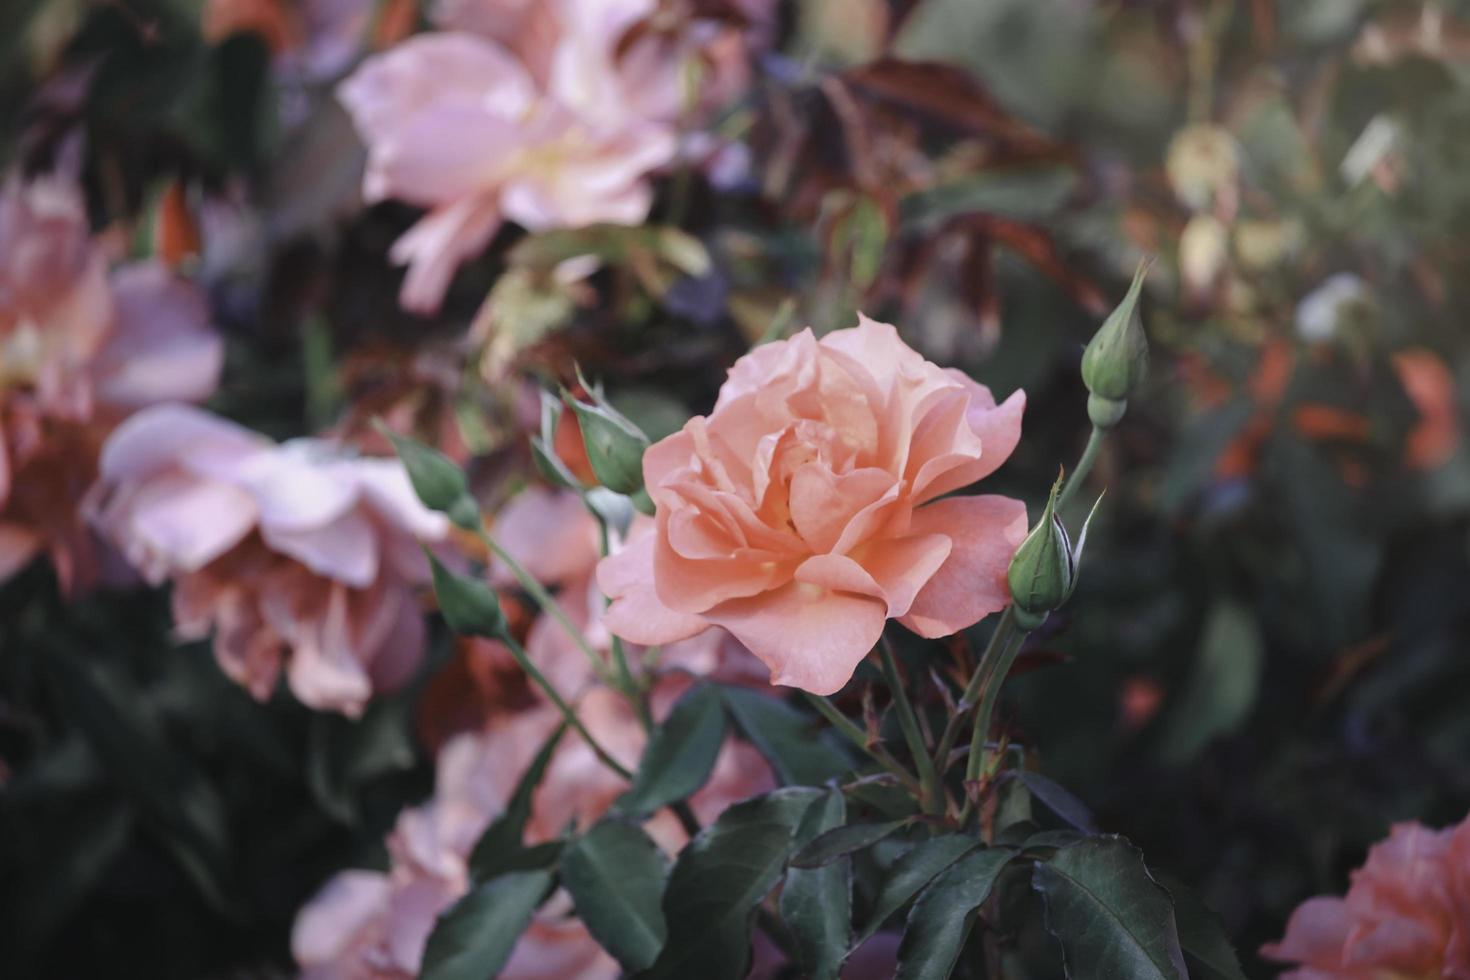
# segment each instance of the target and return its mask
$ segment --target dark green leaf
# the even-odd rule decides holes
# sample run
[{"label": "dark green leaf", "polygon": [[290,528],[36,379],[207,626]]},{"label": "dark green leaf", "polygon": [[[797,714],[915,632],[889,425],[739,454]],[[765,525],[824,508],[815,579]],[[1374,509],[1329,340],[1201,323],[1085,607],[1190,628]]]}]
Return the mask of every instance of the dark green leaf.
[{"label": "dark green leaf", "polygon": [[642,829],[630,823],[611,819],[602,821],[567,846],[560,860],[561,881],[575,902],[577,913],[594,937],[629,971],[643,970],[654,962],[665,942],[666,928],[660,904],[668,867],[662,853]]},{"label": "dark green leaf", "polygon": [[981,845],[978,839],[965,835],[954,834],[935,838],[922,842],[896,861],[881,886],[875,899],[868,923],[859,934],[853,948],[857,948],[880,929],[886,921],[906,904],[925,886],[941,872]]},{"label": "dark green leaf", "polygon": [[733,687],[723,687],[722,691],[725,703],[741,732],[773,766],[783,783],[810,786],[821,785],[850,771],[851,765],[844,747],[822,729],[817,720],[766,694]]},{"label": "dark green leaf", "polygon": [[1092,837],[1060,850],[1035,866],[1033,885],[1045,900],[1047,929],[1061,942],[1068,977],[1074,980],[1108,980],[1122,976],[1142,980],[1187,980],[1171,898],[1149,873],[1138,850],[1120,837]]},{"label": "dark green leaf", "polygon": [[804,869],[821,867],[839,858],[871,846],[909,824],[909,820],[897,820],[880,823],[840,826],[821,834],[800,850],[791,861],[791,867]]},{"label": "dark green leaf", "polygon": [[431,567],[434,589],[441,612],[450,629],[459,635],[498,637],[506,624],[498,598],[490,587],[480,580],[451,571],[431,552],[426,551]]},{"label": "dark green leaf", "polygon": [[1041,774],[1030,771],[1019,771],[1016,777],[1047,809],[1078,830],[1088,834],[1098,833],[1096,823],[1090,810],[1066,789]]},{"label": "dark green leaf", "polygon": [[480,881],[486,880],[507,870],[514,858],[522,849],[525,824],[529,818],[533,793],[543,777],[566,726],[561,724],[542,746],[519,782],[504,812],[487,827],[473,848],[469,860],[471,876]]},{"label": "dark green leaf", "polygon": [[726,720],[719,689],[708,685],[699,685],[685,694],[675,706],[669,716],[654,732],[645,750],[631,788],[618,802],[619,810],[632,814],[647,814],[663,806],[686,798],[704,784],[714,765],[726,733]]},{"label": "dark green leaf", "polygon": [[1173,899],[1180,943],[1190,969],[1189,976],[1194,980],[1246,980],[1237,955],[1219,918],[1192,890],[1173,880],[1168,880],[1165,885]]},{"label": "dark green leaf", "polygon": [[421,980],[487,980],[498,973],[509,957],[515,944],[530,922],[535,909],[549,893],[554,883],[553,874],[543,869],[507,873],[474,887],[440,917],[426,943],[420,975]]},{"label": "dark green leaf", "polygon": [[989,895],[1000,872],[1015,856],[1015,852],[1000,847],[971,852],[933,880],[916,901],[910,914],[900,947],[897,980],[948,980],[973,925],[976,911]]},{"label": "dark green leaf", "polygon": [[748,966],[752,912],[780,878],[782,869],[794,846],[795,832],[808,808],[825,794],[815,789],[792,786],[729,807],[714,824],[702,830],[680,854],[670,876],[663,903],[669,941],[651,969],[639,975],[642,980],[743,980]]},{"label": "dark green leaf", "polygon": [[[851,933],[851,859],[843,857],[817,869],[789,869],[780,900],[780,915],[794,935],[796,959],[803,976],[816,980],[834,980],[848,950]],[[845,802],[841,792],[835,789],[810,807],[798,830],[794,844],[804,847],[821,834],[841,827],[846,815]]]}]

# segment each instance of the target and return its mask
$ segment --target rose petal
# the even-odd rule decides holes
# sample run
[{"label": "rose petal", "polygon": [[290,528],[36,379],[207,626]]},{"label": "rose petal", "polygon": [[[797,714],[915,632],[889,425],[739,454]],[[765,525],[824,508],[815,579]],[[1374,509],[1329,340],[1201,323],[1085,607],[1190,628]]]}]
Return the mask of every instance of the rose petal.
[{"label": "rose petal", "polygon": [[324,963],[341,955],[349,946],[357,934],[375,919],[386,914],[391,887],[388,875],[379,872],[352,870],[339,873],[328,881],[296,917],[291,936],[291,950],[298,964],[308,966]]},{"label": "rose petal", "polygon": [[910,531],[915,534],[945,534],[952,540],[952,549],[946,561],[919,592],[902,623],[914,632],[930,638],[952,634],[1005,607],[1011,601],[1005,575],[1010,561],[1029,529],[1025,503],[997,495],[982,496],[947,498],[915,510]]},{"label": "rose petal", "polygon": [[756,596],[726,601],[704,613],[709,622],[726,628],[772,670],[772,684],[796,687],[818,695],[831,695],[843,687],[881,636],[886,618],[886,604],[880,599],[825,590],[810,584],[791,582],[773,591]]},{"label": "rose petal", "polygon": [[596,578],[599,589],[613,601],[605,612],[603,622],[610,632],[630,642],[646,645],[661,645],[688,638],[708,628],[709,624],[700,616],[675,612],[660,601],[654,586],[653,555],[655,541],[651,529],[647,532],[633,535],[621,550],[601,560],[597,567]]}]

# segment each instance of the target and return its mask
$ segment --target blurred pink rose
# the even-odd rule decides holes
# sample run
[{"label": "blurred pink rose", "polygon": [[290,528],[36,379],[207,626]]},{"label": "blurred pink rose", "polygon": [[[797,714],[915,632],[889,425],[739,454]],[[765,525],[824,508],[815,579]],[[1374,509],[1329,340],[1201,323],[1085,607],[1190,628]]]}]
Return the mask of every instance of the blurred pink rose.
[{"label": "blurred pink rose", "polygon": [[[391,868],[386,874],[348,870],[333,878],[299,914],[293,936],[293,950],[306,980],[353,977],[409,978],[417,975],[425,943],[438,914],[469,888],[468,856],[483,829],[504,809],[519,778],[560,719],[557,713],[544,705],[493,720],[485,731],[458,735],[440,750],[435,796],[428,804],[402,813],[389,841]],[[535,797],[525,836],[529,844],[559,837],[569,824],[585,830],[627,787],[598,761],[584,743],[568,732],[562,739]],[[618,967],[572,914],[568,896],[558,893],[539,912],[498,977],[507,980],[611,980],[621,974]],[[733,741],[724,748],[709,782],[691,801],[696,813],[706,822],[732,802],[774,787],[769,768],[751,747]],[[612,691],[596,687],[582,698],[578,713],[597,739],[625,765],[636,765],[645,736],[625,701]],[[648,823],[648,831],[666,850],[675,850],[687,840],[677,821],[665,812]]]},{"label": "blurred pink rose", "polygon": [[968,626],[1009,603],[1005,569],[1028,528],[1024,503],[1000,496],[940,497],[987,476],[1005,461],[1019,440],[1025,395],[1019,391],[998,407],[988,390],[957,371],[940,369],[903,344],[894,327],[861,317],[859,327],[831,333],[819,341],[808,329],[790,340],[760,346],[734,364],[713,411],[650,448],[643,459],[646,486],[657,506],[656,533],[632,540],[599,567],[599,584],[614,601],[606,620],[609,630],[633,642],[658,645],[690,636],[713,624],[725,628],[771,668],[773,682],[827,695],[839,689],[878,640],[888,617],[927,637],[943,636]]},{"label": "blurred pink rose", "polygon": [[340,95],[370,147],[363,195],[371,202],[393,197],[431,209],[428,214],[394,244],[391,259],[410,268],[400,298],[406,308],[426,313],[436,310],[457,265],[483,250],[503,220],[510,219],[531,230],[609,222],[634,225],[646,217],[653,195],[645,175],[673,158],[675,138],[664,126],[639,120],[587,118],[552,92],[542,91],[516,56],[495,42],[462,32],[421,35],[367,61],[341,86]]},{"label": "blurred pink rose", "polygon": [[95,475],[97,452],[108,431],[129,412],[160,401],[204,399],[214,392],[224,348],[209,324],[209,310],[197,289],[155,262],[134,263],[109,272],[106,252],[91,236],[79,189],[62,177],[46,176],[24,181],[12,175],[0,189],[0,582],[42,551],[48,552],[64,590],[85,585],[96,575],[97,559],[79,505]]},{"label": "blurred pink rose", "polygon": [[1429,980],[1470,978],[1470,818],[1457,827],[1434,831],[1415,823],[1394,824],[1388,839],[1371,848],[1365,865],[1353,873],[1346,897],[1315,897],[1302,904],[1292,915],[1282,941],[1262,947],[1261,956],[1300,966],[1284,975],[1285,980]]},{"label": "blurred pink rose", "polygon": [[[390,258],[409,269],[399,298],[406,309],[424,313],[436,312],[457,266],[482,251],[506,219],[533,231],[598,223],[637,224],[646,219],[653,197],[649,175],[676,160],[681,133],[748,88],[750,49],[762,32],[755,27],[698,16],[690,8],[648,0],[446,0],[434,12],[442,32],[420,35],[368,60],[338,89],[369,149],[362,193],[369,203],[392,197],[427,208],[429,213],[395,243]],[[709,145],[700,144],[700,157],[712,154]]]},{"label": "blurred pink rose", "polygon": [[258,434],[197,409],[171,403],[141,411],[120,426],[104,446],[92,507],[96,525],[152,584],[172,578],[175,621],[182,636],[195,640],[214,632],[214,650],[223,670],[260,700],[270,697],[283,666],[292,691],[306,705],[356,715],[374,693],[393,689],[406,680],[423,654],[424,628],[414,589],[428,576],[420,545],[446,538],[447,519],[422,507],[397,460],[353,457],[332,444],[302,439],[277,446]]}]

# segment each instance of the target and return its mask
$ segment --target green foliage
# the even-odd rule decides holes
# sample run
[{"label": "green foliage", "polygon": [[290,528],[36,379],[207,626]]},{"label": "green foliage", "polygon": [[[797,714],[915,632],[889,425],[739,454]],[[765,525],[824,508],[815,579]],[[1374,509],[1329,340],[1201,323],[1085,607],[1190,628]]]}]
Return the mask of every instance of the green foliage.
[{"label": "green foliage", "polygon": [[[781,917],[793,934],[795,942],[795,960],[804,975],[816,980],[835,980],[849,946],[851,931],[851,860],[844,855],[817,868],[789,868],[781,893],[779,907]],[[845,802],[841,791],[831,790],[823,798],[812,804],[799,826],[794,842],[797,849],[805,849],[817,836],[841,827],[846,815]]]},{"label": "green foliage", "polygon": [[755,746],[773,767],[783,783],[790,785],[820,785],[847,772],[850,768],[845,748],[821,729],[820,721],[764,694],[740,688],[727,686],[720,689],[724,702],[741,734]]},{"label": "green foliage", "polygon": [[1149,874],[1138,851],[1119,837],[1089,838],[1062,848],[1035,866],[1032,881],[1045,902],[1047,927],[1062,945],[1069,978],[1089,980],[1124,976],[1165,980],[1188,980],[1170,896]]},{"label": "green foliage", "polygon": [[479,980],[495,976],[508,959],[517,940],[528,925],[535,911],[553,887],[554,879],[550,872],[538,869],[510,872],[476,885],[441,916],[426,945],[420,976],[425,980]]},{"label": "green foliage", "polygon": [[471,874],[478,880],[487,880],[505,872],[522,849],[525,826],[530,816],[533,797],[565,732],[565,725],[558,727],[546,740],[517,784],[504,812],[486,827],[471,852],[468,863]]},{"label": "green foliage", "polygon": [[749,956],[751,922],[754,910],[776,884],[795,845],[796,832],[807,810],[826,797],[820,790],[792,786],[730,807],[709,827],[700,832],[680,854],[671,873],[662,905],[668,928],[668,942],[651,968],[638,975],[639,980],[671,980],[696,976],[716,980],[743,980]]},{"label": "green foliage", "polygon": [[974,923],[976,910],[989,896],[1000,873],[1015,855],[1004,848],[989,848],[971,852],[946,869],[927,886],[916,900],[908,919],[899,953],[898,980],[943,980],[950,977]]},{"label": "green foliage", "polygon": [[644,969],[653,964],[668,937],[661,905],[668,865],[657,845],[638,826],[615,819],[603,820],[565,847],[560,860],[560,881],[573,898],[577,913],[594,937],[631,973]]},{"label": "green foliage", "polygon": [[706,782],[726,736],[725,710],[719,689],[711,685],[698,685],[685,694],[674,707],[667,718],[652,734],[636,773],[632,787],[617,801],[618,810],[633,815],[648,814],[668,804],[685,799]]}]

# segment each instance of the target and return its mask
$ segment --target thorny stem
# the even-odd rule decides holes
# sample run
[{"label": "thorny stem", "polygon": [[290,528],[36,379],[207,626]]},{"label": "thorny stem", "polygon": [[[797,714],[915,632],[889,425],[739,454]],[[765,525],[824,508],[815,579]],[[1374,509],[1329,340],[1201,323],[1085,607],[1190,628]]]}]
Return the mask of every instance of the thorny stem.
[{"label": "thorny stem", "polygon": [[845,716],[824,697],[805,692],[806,699],[833,727],[837,732],[900,780],[909,790],[917,795],[920,788],[917,778],[879,744],[872,744],[863,730]]},{"label": "thorny stem", "polygon": [[956,710],[949,720],[942,734],[934,759],[935,768],[941,776],[948,769],[949,759],[965,720],[978,701],[982,684],[988,671],[992,669],[1002,650],[1015,628],[1015,619],[1013,607],[1007,605],[964,691]]},{"label": "thorny stem", "polygon": [[920,803],[926,812],[937,813],[943,810],[942,795],[935,766],[920,731],[916,715],[908,694],[904,688],[890,641],[885,636],[880,638],[879,649],[883,671],[897,712],[901,728],[918,772],[921,799]]},{"label": "thorny stem", "polygon": [[506,630],[500,638],[520,667],[535,684],[539,686],[563,716],[568,726],[575,730],[601,762],[624,779],[631,781],[632,773],[608,753],[584,726],[573,709],[562,697],[551,683],[530,660],[526,652],[519,642]]}]

